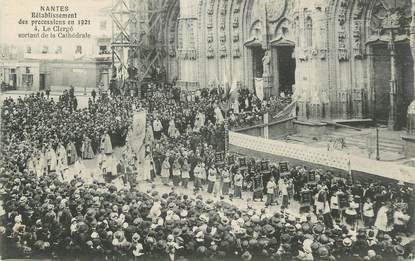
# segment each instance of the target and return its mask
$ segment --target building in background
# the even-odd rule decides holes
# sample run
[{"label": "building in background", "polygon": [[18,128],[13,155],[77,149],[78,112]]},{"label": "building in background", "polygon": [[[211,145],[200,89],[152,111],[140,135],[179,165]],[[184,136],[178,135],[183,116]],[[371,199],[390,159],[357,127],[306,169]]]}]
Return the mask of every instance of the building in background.
[{"label": "building in background", "polygon": [[[89,89],[100,87],[108,88],[111,63],[110,44],[112,31],[111,24],[111,19],[109,15],[109,9],[111,5],[111,1],[104,1],[110,5],[95,11],[88,17],[92,22],[87,32],[93,32],[89,39],[51,40],[46,42],[32,41],[0,42],[0,81],[9,85],[11,89],[36,91],[49,89],[58,92],[72,86],[79,92],[89,91]],[[0,37],[5,31],[4,23],[0,28]],[[7,19],[7,15],[2,18]]]}]

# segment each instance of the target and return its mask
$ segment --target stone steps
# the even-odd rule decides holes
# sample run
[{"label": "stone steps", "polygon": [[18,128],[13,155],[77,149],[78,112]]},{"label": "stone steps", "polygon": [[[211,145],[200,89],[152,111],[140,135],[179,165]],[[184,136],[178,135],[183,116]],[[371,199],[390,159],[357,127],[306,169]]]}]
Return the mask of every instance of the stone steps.
[{"label": "stone steps", "polygon": [[[318,137],[318,140],[311,136],[303,135],[292,135],[287,138],[286,142],[294,144],[307,144],[319,147],[325,146],[330,139],[345,138],[346,147],[356,147],[362,150],[367,150],[368,144],[368,135],[375,137],[376,133],[375,129],[363,129],[362,131],[358,131],[351,129],[344,128],[340,128],[333,132],[321,137]],[[395,154],[402,154],[404,150],[402,140],[398,134],[390,135],[389,133],[380,131],[379,136],[379,147],[380,151]]]}]

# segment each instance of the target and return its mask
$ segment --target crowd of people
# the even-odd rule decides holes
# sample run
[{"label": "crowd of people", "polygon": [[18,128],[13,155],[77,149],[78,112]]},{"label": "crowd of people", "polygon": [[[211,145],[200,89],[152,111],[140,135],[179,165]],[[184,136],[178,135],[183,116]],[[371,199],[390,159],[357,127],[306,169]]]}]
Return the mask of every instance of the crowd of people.
[{"label": "crowd of people", "polygon": [[[413,250],[403,245],[402,238],[411,233],[410,218],[413,212],[413,190],[401,184],[387,185],[377,182],[359,184],[348,179],[337,179],[330,173],[304,167],[290,167],[223,153],[226,145],[225,129],[226,107],[243,111],[250,106],[243,98],[238,105],[228,106],[220,89],[209,90],[203,89],[196,93],[186,93],[167,85],[158,86],[151,83],[144,98],[100,95],[89,100],[88,108],[79,108],[72,89],[65,93],[56,101],[37,93],[16,100],[5,99],[2,110],[2,139],[1,194],[4,211],[0,228],[2,252],[14,257],[42,257],[135,260],[145,258],[180,260],[186,258],[213,259],[336,260],[385,260],[413,258]],[[82,159],[91,159],[97,156],[99,174],[125,176],[130,186],[121,188],[115,187],[111,180],[87,182],[83,171],[77,171],[73,178],[65,178],[65,170],[82,163]],[[144,163],[139,161],[132,150],[134,140],[130,135],[133,112],[147,110]],[[134,183],[156,180],[171,188],[170,193],[160,193],[155,182],[150,191],[140,191]],[[115,166],[108,166],[105,162],[114,157],[113,148],[125,145],[121,158],[112,160]],[[301,218],[289,210],[297,201],[305,213]],[[232,203],[236,198],[247,200],[246,208],[237,208]],[[182,194],[177,192],[177,186],[194,189],[194,193]],[[253,201],[262,200],[267,196],[262,208],[255,208]],[[215,194],[216,200],[204,199],[205,192]],[[275,211],[272,205],[281,205],[281,211]]]},{"label": "crowd of people", "polygon": [[251,92],[247,89],[238,90],[237,98],[231,107],[231,109],[229,112],[229,123],[230,127],[236,129],[264,123],[264,117],[268,117],[271,119],[279,112],[281,111],[292,102],[291,97],[280,94],[280,96],[272,95],[262,100],[259,99],[255,94]]},{"label": "crowd of people", "polygon": [[95,154],[99,153],[103,138],[111,136],[112,143],[116,146],[123,144],[128,128],[132,110],[130,101],[115,97],[111,98],[104,96],[99,97],[95,102],[90,99],[89,108],[77,109],[77,100],[72,89],[64,92],[56,101],[39,93],[17,98],[17,99],[6,98],[3,103],[2,112],[2,157],[7,167],[22,169],[26,167],[40,175],[50,171],[64,171],[68,165],[72,164],[79,158],[93,158]]}]

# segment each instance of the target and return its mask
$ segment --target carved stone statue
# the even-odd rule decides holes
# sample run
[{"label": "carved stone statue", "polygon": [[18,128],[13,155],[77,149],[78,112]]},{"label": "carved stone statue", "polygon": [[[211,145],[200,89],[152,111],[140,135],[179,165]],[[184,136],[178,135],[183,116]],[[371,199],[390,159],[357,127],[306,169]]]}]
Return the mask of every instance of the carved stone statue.
[{"label": "carved stone statue", "polygon": [[268,49],[265,53],[263,59],[262,57],[263,67],[263,75],[265,76],[269,76],[270,74],[270,53]]}]

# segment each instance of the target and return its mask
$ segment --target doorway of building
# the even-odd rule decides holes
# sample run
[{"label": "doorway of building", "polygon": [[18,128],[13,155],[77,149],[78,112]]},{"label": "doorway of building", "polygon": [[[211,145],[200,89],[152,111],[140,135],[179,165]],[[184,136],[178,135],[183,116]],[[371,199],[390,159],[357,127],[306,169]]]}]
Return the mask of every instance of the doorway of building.
[{"label": "doorway of building", "polygon": [[45,90],[46,86],[45,87],[46,83],[46,75],[44,74],[40,74],[39,77],[39,89],[40,91]]},{"label": "doorway of building", "polygon": [[12,89],[15,90],[17,89],[17,75],[15,73],[11,73],[13,74],[10,74],[9,79],[10,77],[10,84]]},{"label": "doorway of building", "polygon": [[397,84],[398,88],[397,98],[398,120],[398,126],[401,128],[405,128],[407,125],[407,112],[408,108],[414,97],[414,87],[413,89],[414,81],[414,73],[413,68],[414,64],[413,57],[411,53],[411,48],[408,42],[404,44],[398,44],[396,48],[397,56],[397,74],[398,80]]},{"label": "doorway of building", "polygon": [[265,54],[265,50],[260,46],[256,46],[251,48],[252,53],[253,67],[253,74],[254,78],[262,78],[263,76],[263,64],[262,60]]},{"label": "doorway of building", "polygon": [[[374,106],[374,118],[378,123],[387,124],[390,108],[390,89],[391,67],[391,54],[387,44],[377,44],[372,46],[373,76]],[[410,48],[409,43],[397,43],[395,49],[396,80],[397,88],[396,98],[397,110],[397,127],[400,129],[406,126],[406,118],[407,109],[414,97],[413,84],[414,79],[413,70],[413,61]]]},{"label": "doorway of building", "polygon": [[284,92],[285,95],[293,93],[293,87],[295,84],[295,78],[296,62],[293,56],[294,50],[294,46],[276,46],[277,53],[278,81],[279,91],[280,93]]}]

